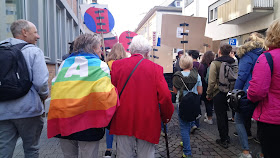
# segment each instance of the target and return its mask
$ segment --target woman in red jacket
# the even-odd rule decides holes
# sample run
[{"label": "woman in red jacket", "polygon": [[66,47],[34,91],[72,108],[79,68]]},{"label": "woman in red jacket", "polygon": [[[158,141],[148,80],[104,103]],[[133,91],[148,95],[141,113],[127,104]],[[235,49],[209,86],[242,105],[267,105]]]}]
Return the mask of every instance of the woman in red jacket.
[{"label": "woman in red jacket", "polygon": [[[169,122],[173,113],[174,109],[171,99],[171,94],[169,90],[163,74],[163,68],[160,66],[147,59],[151,50],[151,47],[148,41],[142,36],[138,35],[133,38],[130,47],[131,56],[132,57],[114,61],[112,66],[111,73],[112,83],[117,87],[119,94],[122,90],[120,97],[120,106],[114,116],[111,123],[110,134],[116,135],[117,147],[117,157],[124,158],[133,157],[134,149],[135,142],[137,146],[137,155],[141,158],[154,158],[155,146],[159,141],[161,129],[161,120],[165,123]],[[137,64],[141,59],[142,61],[135,70],[128,81],[124,89],[123,88],[129,76]]]}]

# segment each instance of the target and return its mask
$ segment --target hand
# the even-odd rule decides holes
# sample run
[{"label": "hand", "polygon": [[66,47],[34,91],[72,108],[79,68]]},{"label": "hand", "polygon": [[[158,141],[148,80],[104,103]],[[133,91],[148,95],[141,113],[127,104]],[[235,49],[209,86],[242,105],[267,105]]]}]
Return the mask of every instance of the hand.
[{"label": "hand", "polygon": [[213,99],[211,98],[210,98],[207,94],[206,99],[210,101],[211,100]]},{"label": "hand", "polygon": [[49,97],[47,96],[44,98],[40,97],[41,100],[44,104],[44,101]]}]

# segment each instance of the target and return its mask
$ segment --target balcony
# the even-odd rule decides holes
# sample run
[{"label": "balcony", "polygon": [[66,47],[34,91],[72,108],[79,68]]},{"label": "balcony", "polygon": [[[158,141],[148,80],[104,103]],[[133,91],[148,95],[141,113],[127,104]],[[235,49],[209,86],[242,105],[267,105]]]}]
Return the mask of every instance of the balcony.
[{"label": "balcony", "polygon": [[217,20],[218,24],[239,24],[244,23],[251,20],[256,19],[269,14],[273,13],[274,1],[275,0],[231,0],[223,4],[218,7],[218,18]]}]

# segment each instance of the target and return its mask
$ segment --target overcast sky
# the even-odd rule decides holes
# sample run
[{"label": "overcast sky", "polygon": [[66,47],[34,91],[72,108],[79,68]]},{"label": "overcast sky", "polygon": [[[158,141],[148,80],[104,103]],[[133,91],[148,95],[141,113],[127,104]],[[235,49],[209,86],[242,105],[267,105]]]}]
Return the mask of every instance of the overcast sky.
[{"label": "overcast sky", "polygon": [[134,31],[137,27],[138,25],[144,17],[148,12],[151,9],[155,6],[157,6],[165,4],[171,1],[169,0],[98,0],[99,5],[100,4],[108,4],[108,8],[109,10],[112,14],[114,18],[115,22],[114,31],[119,37],[121,33],[125,31]]}]

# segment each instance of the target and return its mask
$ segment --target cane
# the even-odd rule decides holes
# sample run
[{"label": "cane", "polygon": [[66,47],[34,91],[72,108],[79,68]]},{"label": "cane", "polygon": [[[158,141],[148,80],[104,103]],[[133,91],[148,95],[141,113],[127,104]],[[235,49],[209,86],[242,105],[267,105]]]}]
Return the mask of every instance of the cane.
[{"label": "cane", "polygon": [[167,134],[166,125],[164,122],[164,129],[165,137],[164,135],[166,143],[167,154],[167,158],[170,158],[168,144],[168,139]]}]

